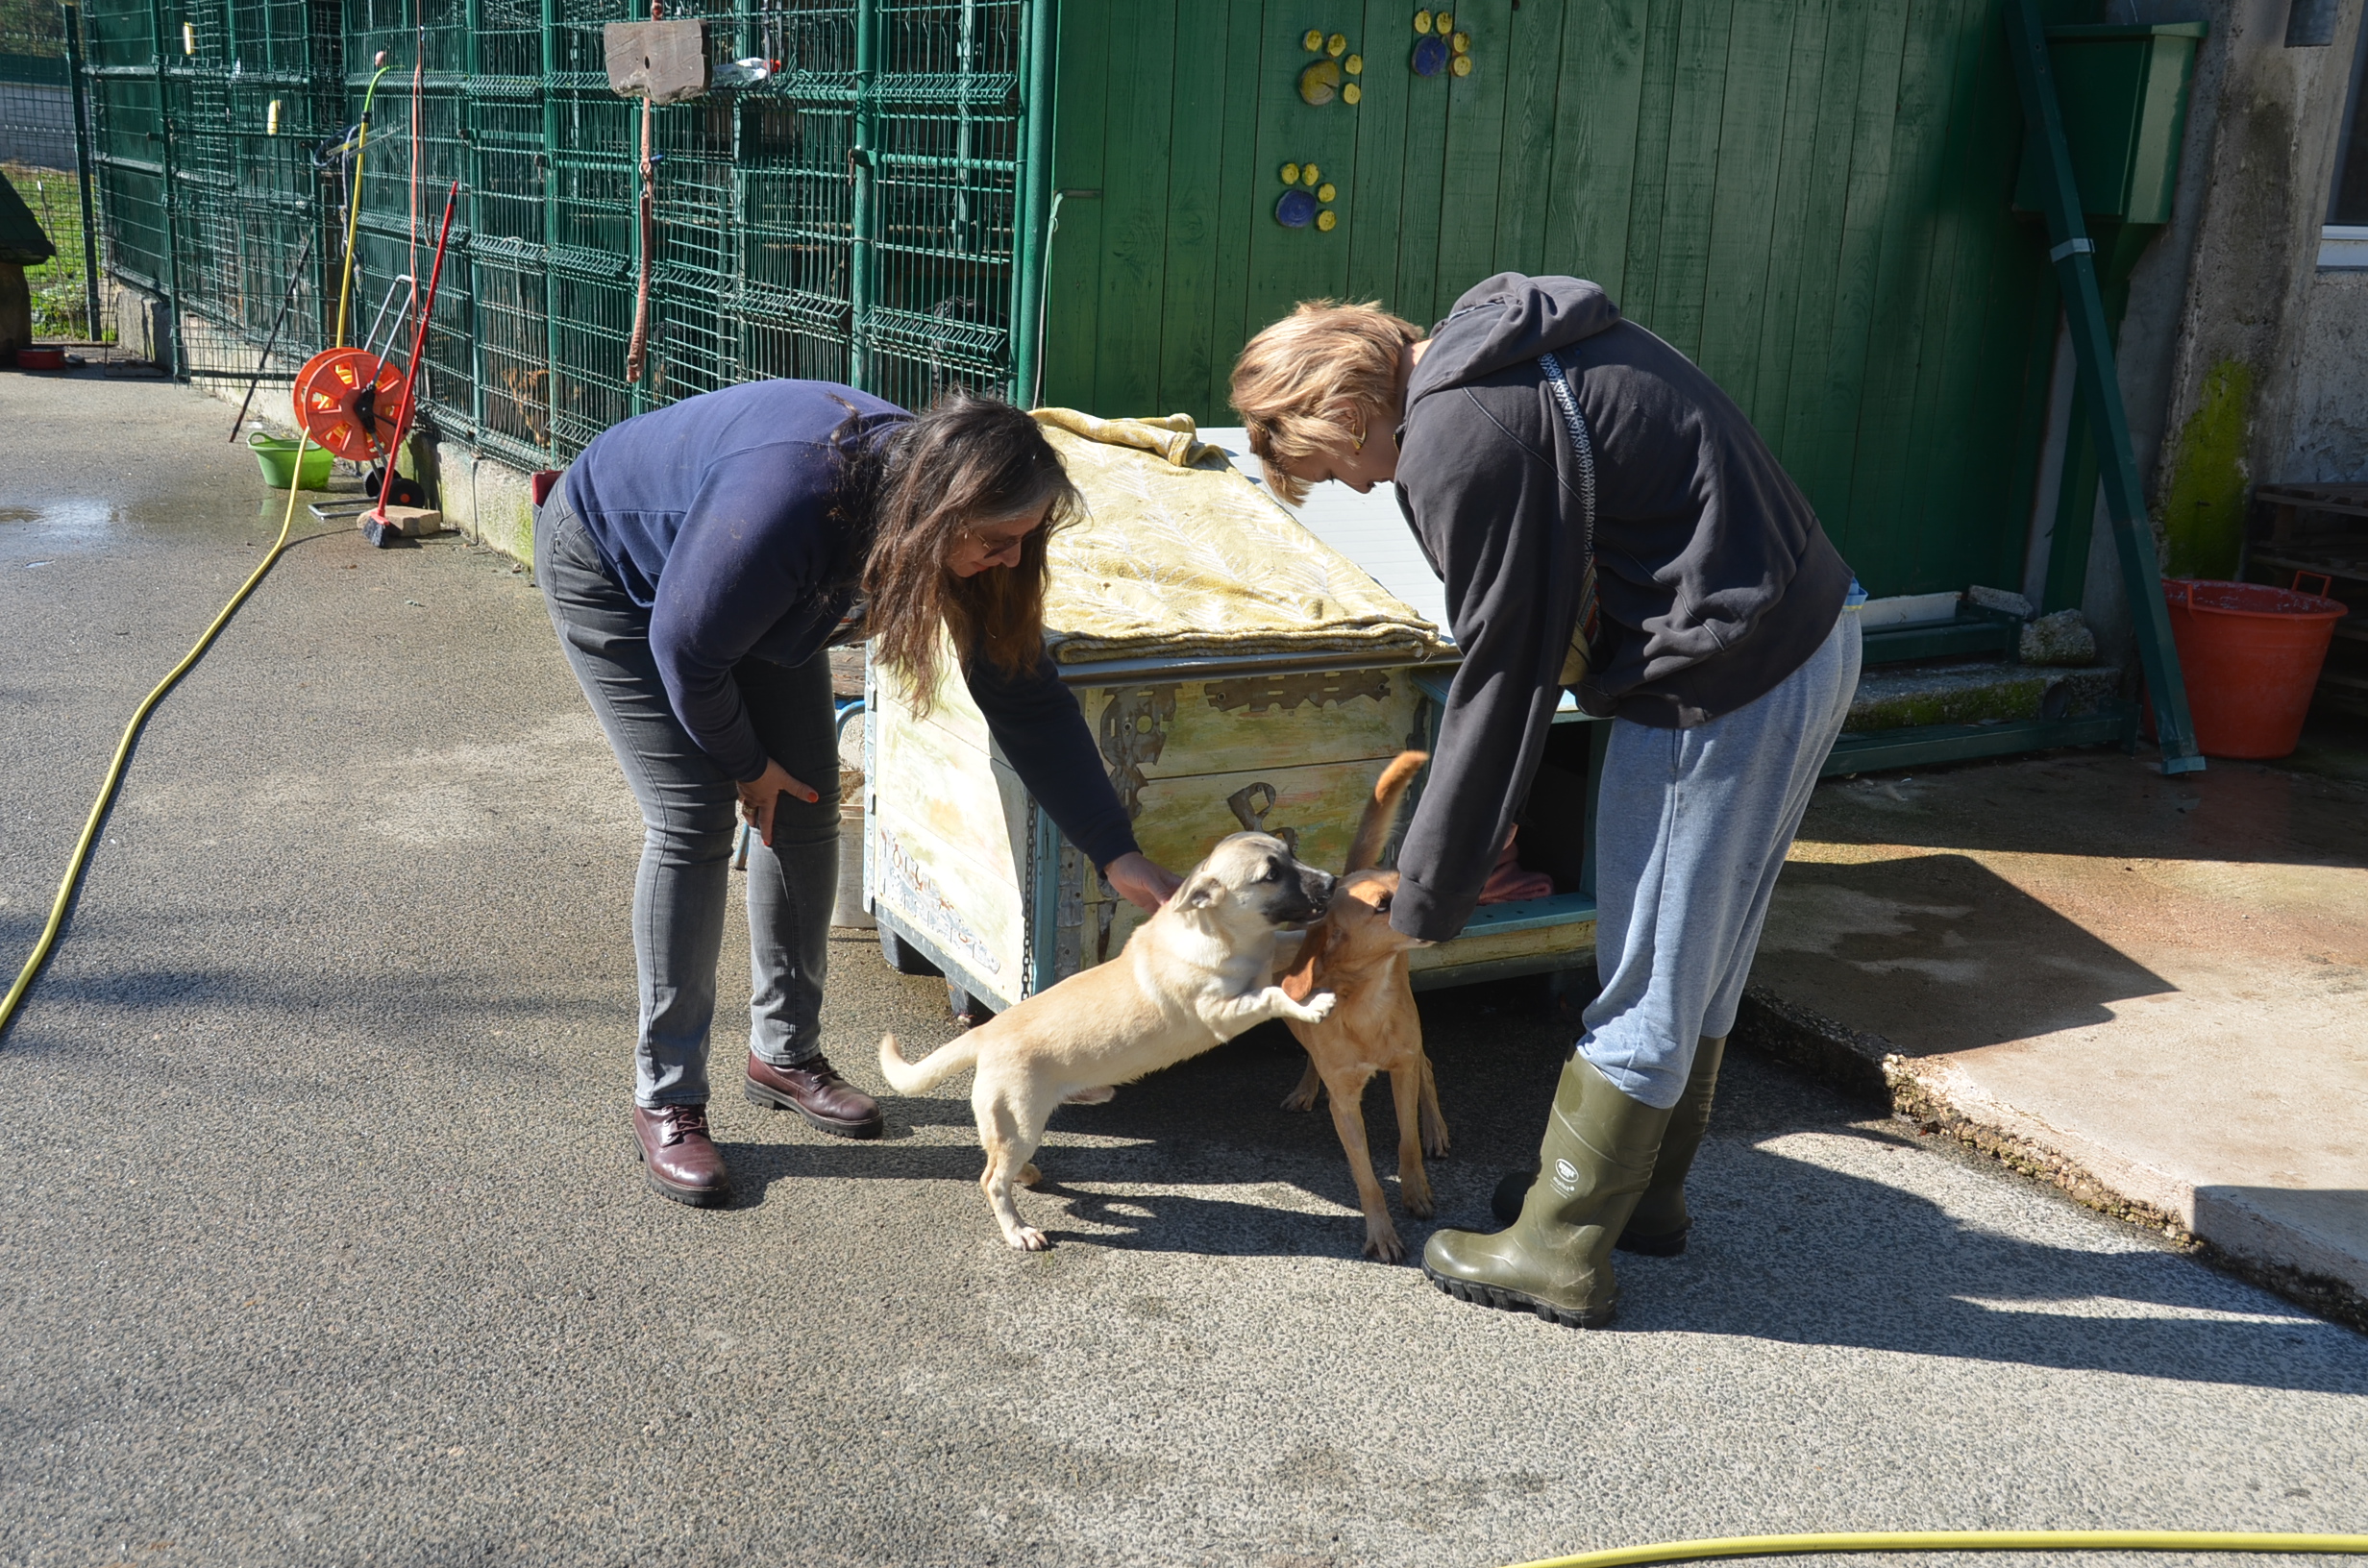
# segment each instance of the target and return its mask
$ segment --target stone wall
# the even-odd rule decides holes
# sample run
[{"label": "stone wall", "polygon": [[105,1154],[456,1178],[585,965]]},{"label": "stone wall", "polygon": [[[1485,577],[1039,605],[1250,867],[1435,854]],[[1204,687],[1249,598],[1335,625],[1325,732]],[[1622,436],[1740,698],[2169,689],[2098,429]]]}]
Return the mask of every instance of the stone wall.
[{"label": "stone wall", "polygon": [[2122,339],[2122,373],[2141,471],[2147,475],[2168,572],[2213,576],[2233,576],[2252,484],[2289,479],[2368,479],[2368,272],[2321,272],[2317,259],[2363,0],[2336,0],[2332,37],[2327,46],[2286,46],[2294,0],[2113,0],[2113,21],[2206,21],[2212,29],[2198,58],[2173,226],[2137,268]]}]

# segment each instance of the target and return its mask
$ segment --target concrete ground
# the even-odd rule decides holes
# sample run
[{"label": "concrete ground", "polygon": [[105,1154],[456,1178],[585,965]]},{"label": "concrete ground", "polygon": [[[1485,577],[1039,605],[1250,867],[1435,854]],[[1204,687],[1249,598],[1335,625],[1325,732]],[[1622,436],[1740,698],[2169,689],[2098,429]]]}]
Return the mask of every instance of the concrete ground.
[{"label": "concrete ground", "polygon": [[[1362,1261],[1350,1181],[1327,1122],[1274,1108],[1298,1072],[1287,1042],[1260,1034],[1056,1120],[1044,1190],[1022,1201],[1061,1245],[1033,1258],[1001,1247],[973,1182],[979,1163],[962,1089],[889,1103],[890,1138],[848,1145],[719,1095],[716,1123],[742,1188],[737,1208],[703,1213],[652,1199],[624,1153],[631,973],[624,918],[638,827],[524,575],[455,540],[374,553],[343,527],[311,527],[148,730],[62,947],[0,1052],[0,1563],[535,1563],[1492,1564],[1678,1535],[1879,1527],[2089,1526],[2345,1530],[2368,1515],[2368,1342],[1787,1069],[1739,1052],[1693,1187],[1701,1223],[1684,1259],[1624,1262],[1620,1327],[1584,1335],[1449,1302],[1409,1269]],[[278,522],[218,404],[173,387],[0,376],[0,956],[25,952],[123,718],[261,552]],[[1425,1020],[1456,1154],[1434,1167],[1445,1223],[1480,1221],[1497,1171],[1531,1151],[1566,1039],[1513,987],[1426,997]],[[859,1083],[880,1029],[926,1041],[945,1029],[940,993],[851,940],[836,948],[826,1020]]]},{"label": "concrete ground", "polygon": [[2368,1038],[2359,1023],[2368,991],[2368,784],[2343,775],[2340,749],[2322,739],[2306,760],[2315,771],[2215,760],[2204,773],[2165,779],[2145,760],[2104,749],[1828,784],[1817,796],[1775,901],[1754,980],[1784,998],[1871,1035],[1870,1053],[1895,1053],[1893,1090],[1921,1109],[2006,1138],[2106,1193],[2156,1212],[2232,1257],[2368,1293]]}]

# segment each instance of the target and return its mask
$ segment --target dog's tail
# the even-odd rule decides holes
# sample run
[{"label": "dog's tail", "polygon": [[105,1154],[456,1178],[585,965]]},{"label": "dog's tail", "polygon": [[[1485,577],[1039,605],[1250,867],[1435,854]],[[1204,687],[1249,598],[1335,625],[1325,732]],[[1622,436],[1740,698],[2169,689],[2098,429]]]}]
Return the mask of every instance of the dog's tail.
[{"label": "dog's tail", "polygon": [[901,1094],[929,1090],[952,1075],[974,1065],[979,1049],[977,1034],[974,1030],[956,1038],[917,1063],[908,1063],[902,1056],[893,1033],[883,1035],[879,1047],[879,1064],[884,1078]]},{"label": "dog's tail", "polygon": [[1382,772],[1361,818],[1344,869],[1344,873],[1369,869],[1377,862],[1399,803],[1418,772],[1430,760],[1427,752],[1410,750],[1399,753]]}]

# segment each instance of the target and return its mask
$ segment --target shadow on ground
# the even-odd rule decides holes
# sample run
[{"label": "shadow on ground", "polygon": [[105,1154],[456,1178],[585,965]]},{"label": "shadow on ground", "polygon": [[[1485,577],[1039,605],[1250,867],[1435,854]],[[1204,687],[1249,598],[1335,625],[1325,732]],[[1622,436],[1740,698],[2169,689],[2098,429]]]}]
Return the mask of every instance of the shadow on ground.
[{"label": "shadow on ground", "polygon": [[[1716,1124],[1690,1188],[1699,1216],[1692,1246],[1681,1260],[1621,1260],[1623,1330],[1689,1332],[2010,1363],[2346,1394],[2368,1393],[2368,1376],[2335,1359],[2288,1357],[2304,1338],[2347,1332],[2265,1300],[2242,1312],[2198,1306],[2196,1265],[2134,1235],[2126,1251],[2035,1244],[1988,1228],[1882,1179],[1886,1163],[1925,1158],[1912,1132],[1852,1120],[1853,1109],[1783,1067],[1739,1051],[1729,1056]],[[1023,1213],[1062,1246],[1223,1257],[1307,1256],[1357,1259],[1363,1242],[1353,1188],[1328,1116],[1281,1111],[1302,1059],[1287,1034],[1271,1025],[1128,1090],[1105,1106],[1061,1108],[1038,1161],[1047,1182],[1022,1200]],[[1429,1166],[1439,1196],[1438,1225],[1491,1228],[1487,1195],[1503,1170],[1531,1162],[1565,1046],[1537,1020],[1542,993],[1533,981],[1425,999],[1425,1023],[1455,1150]],[[981,1167],[966,1098],[889,1098],[890,1139],[871,1144],[742,1142],[726,1148],[743,1203],[764,1203],[771,1188],[851,1178],[938,1181],[974,1187]],[[1385,1090],[1368,1090],[1368,1129],[1403,1235],[1416,1251],[1433,1227],[1394,1209],[1394,1124]],[[913,1128],[961,1130],[955,1142],[896,1138]],[[993,1223],[980,1198],[974,1226],[985,1237]]]},{"label": "shadow on ground", "polygon": [[1854,1017],[1860,1026],[1881,1030],[1895,1016],[1925,1020],[1925,1029],[1893,1046],[1910,1055],[1938,1054],[2112,1021],[2112,1003],[2176,990],[2169,982],[1967,855],[1938,854],[1850,864],[1798,863],[1788,865],[1760,949],[1781,967],[1788,984],[1811,994],[1853,993],[1880,984],[1884,1014]]}]

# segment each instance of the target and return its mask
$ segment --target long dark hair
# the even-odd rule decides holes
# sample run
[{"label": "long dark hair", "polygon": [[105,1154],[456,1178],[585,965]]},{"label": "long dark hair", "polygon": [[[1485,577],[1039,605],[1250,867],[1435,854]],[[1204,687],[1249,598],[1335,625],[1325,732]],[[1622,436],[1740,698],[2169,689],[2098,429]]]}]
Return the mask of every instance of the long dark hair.
[{"label": "long dark hair", "polygon": [[[859,547],[866,626],[877,660],[895,674],[909,701],[925,715],[941,679],[941,624],[962,659],[985,658],[1008,674],[1033,668],[1043,654],[1043,612],[1048,535],[1083,504],[1057,455],[1033,418],[1000,399],[957,389],[882,440],[869,439],[842,425],[840,473],[830,508],[845,539]],[[1018,564],[960,578],[948,568],[947,556],[970,526],[1034,514],[1047,509],[1047,523],[1024,536]]]}]

